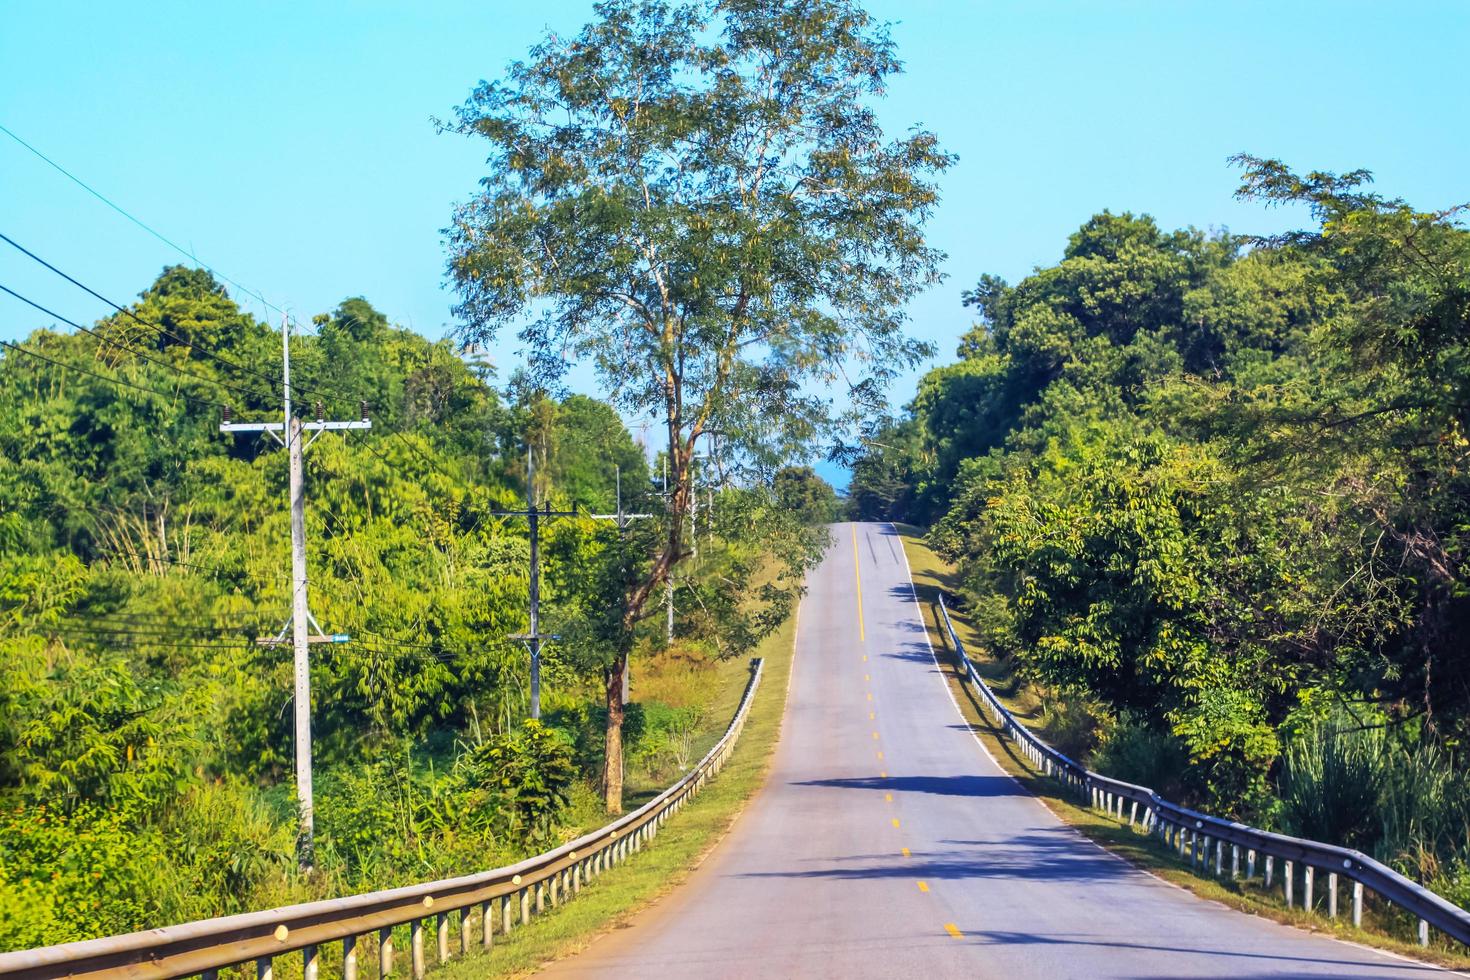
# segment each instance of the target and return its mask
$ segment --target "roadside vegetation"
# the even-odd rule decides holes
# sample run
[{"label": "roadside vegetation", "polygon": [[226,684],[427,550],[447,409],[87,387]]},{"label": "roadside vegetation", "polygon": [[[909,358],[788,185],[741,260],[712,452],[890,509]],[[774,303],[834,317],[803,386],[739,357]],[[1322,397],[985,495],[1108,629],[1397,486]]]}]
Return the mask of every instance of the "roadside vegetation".
[{"label": "roadside vegetation", "polygon": [[[926,541],[924,529],[910,525],[899,525],[931,643],[962,714],[991,757],[1061,820],[1130,863],[1197,895],[1248,913],[1265,916],[1279,922],[1461,970],[1470,969],[1470,956],[1456,942],[1437,936],[1428,948],[1418,946],[1413,920],[1369,897],[1365,903],[1364,928],[1354,930],[1347,915],[1335,920],[1326,917],[1325,898],[1319,891],[1314,911],[1285,906],[1279,885],[1267,891],[1260,878],[1249,881],[1202,875],[1185,860],[1136,826],[1083,806],[1055,780],[1044,775],[993,722],[970,684],[964,680],[938,612],[937,593],[953,596],[958,577],[954,567],[935,554]],[[1006,662],[986,650],[971,616],[951,610],[951,620],[976,670],[1014,716],[1054,745],[1075,729],[1075,723],[1043,708],[1045,700],[1034,686],[1021,680]]]},{"label": "roadside vegetation", "polygon": [[[0,360],[0,884],[0,950],[49,944],[453,875],[513,861],[606,822],[601,794],[603,674],[575,643],[589,613],[579,591],[589,571],[620,563],[624,544],[610,522],[579,518],[548,523],[543,536],[543,628],[569,637],[545,651],[543,722],[526,722],[528,655],[510,635],[525,631],[528,545],[524,523],[489,513],[524,506],[526,445],[536,454],[539,499],[604,514],[616,508],[614,467],[620,467],[625,508],[661,515],[645,456],[610,405],[579,395],[551,399],[517,379],[498,391],[491,367],[393,326],[363,299],[348,299],[293,343],[293,385],[350,419],[367,400],[374,430],[315,442],[307,458],[309,567],[314,615],[352,642],[313,647],[317,865],[308,875],[296,870],[290,646],[258,646],[255,638],[277,634],[289,608],[285,453],[217,432],[222,381],[239,418],[278,418],[280,397],[269,378],[280,334],[243,312],[207,272],[168,268],[125,313],[97,322],[94,336],[36,330],[22,345],[56,363],[7,350]],[[698,524],[701,555],[679,580],[673,642],[665,642],[662,615],[637,637],[627,731],[629,797],[635,804],[673,781],[711,745],[734,711],[729,674],[781,625],[828,512],[809,470],[793,469],[773,488],[710,487]],[[733,581],[743,603],[700,601]],[[198,352],[206,347],[220,358],[262,369],[246,376]]]},{"label": "roadside vegetation", "polygon": [[982,643],[1027,692],[1025,706],[1059,748],[1117,777],[1149,784],[1179,800],[1264,827],[1364,850],[1463,906],[1470,904],[1470,780],[1463,757],[1470,730],[1470,657],[1464,655],[1470,576],[1470,238],[1459,208],[1428,212],[1368,191],[1369,174],[1295,173],[1277,161],[1242,156],[1242,197],[1310,216],[1311,228],[1267,239],[1189,229],[1167,232],[1146,216],[1100,212],[1069,238],[1061,260],[1012,285],[985,275],[965,297],[979,317],[951,363],[924,377],[915,400],[856,464],[852,495],[857,514],[931,525],[927,540],[957,570],[953,589]]}]

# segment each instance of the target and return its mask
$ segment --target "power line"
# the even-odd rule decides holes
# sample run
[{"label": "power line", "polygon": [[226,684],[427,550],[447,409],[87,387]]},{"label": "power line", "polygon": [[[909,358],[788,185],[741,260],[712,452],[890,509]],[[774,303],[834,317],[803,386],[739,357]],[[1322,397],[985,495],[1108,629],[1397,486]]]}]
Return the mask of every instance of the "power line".
[{"label": "power line", "polygon": [[103,203],[152,236],[224,281],[261,302],[265,307],[289,317],[289,313],[266,300],[262,294],[232,279],[200,260],[197,255],[173,241],[95,189],[0,123],[0,130],[16,142]]},{"label": "power line", "polygon": [[124,343],[62,316],[0,283],[0,290],[35,309],[103,342],[130,352],[145,361],[194,379],[255,398],[262,397],[259,392],[249,390],[225,381],[206,377],[154,358]]},{"label": "power line", "polygon": [[234,369],[259,376],[273,387],[267,394],[274,395],[274,386],[278,381],[266,374],[228,359],[213,350],[172,334],[160,326],[140,317],[132,311],[107,298],[18,243],[0,231],[0,239],[73,285],[164,338],[199,352]]}]

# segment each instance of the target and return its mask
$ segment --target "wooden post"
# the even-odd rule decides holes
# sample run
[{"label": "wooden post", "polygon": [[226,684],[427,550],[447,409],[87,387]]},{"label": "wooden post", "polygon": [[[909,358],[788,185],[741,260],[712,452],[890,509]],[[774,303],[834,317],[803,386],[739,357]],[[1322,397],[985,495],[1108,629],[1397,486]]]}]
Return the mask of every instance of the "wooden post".
[{"label": "wooden post", "polygon": [[319,971],[319,953],[318,948],[315,944],[304,947],[302,951],[303,959],[303,980],[317,980]]},{"label": "wooden post", "polygon": [[1232,843],[1231,850],[1231,879],[1234,880],[1240,878],[1240,850],[1239,845]]},{"label": "wooden post", "polygon": [[530,915],[530,911],[531,889],[528,887],[521,889],[519,894],[520,898],[520,922],[523,926],[529,923]]},{"label": "wooden post", "polygon": [[1310,913],[1314,908],[1314,876],[1315,868],[1307,864],[1304,868],[1304,901],[1303,908]]},{"label": "wooden post", "polygon": [[358,976],[357,939],[356,935],[343,938],[343,980],[357,980]]},{"label": "wooden post", "polygon": [[1246,877],[1253,880],[1255,876],[1257,853],[1255,849],[1248,849],[1247,854],[1247,868]]},{"label": "wooden post", "polygon": [[424,949],[424,939],[423,935],[424,919],[417,917],[411,920],[411,967],[414,980],[423,980],[427,971]]},{"label": "wooden post", "polygon": [[1293,894],[1294,866],[1292,861],[1288,860],[1283,863],[1284,888],[1285,902],[1288,908],[1292,907],[1293,903]]},{"label": "wooden post", "polygon": [[512,897],[509,893],[501,897],[502,934],[508,935],[512,929],[513,917]]},{"label": "wooden post", "polygon": [[1274,856],[1267,855],[1265,859],[1264,870],[1264,887],[1269,890],[1272,884],[1274,865]]},{"label": "wooden post", "polygon": [[392,933],[391,927],[386,927],[379,930],[379,977],[387,977],[392,973],[394,956]]},{"label": "wooden post", "polygon": [[1334,872],[1328,874],[1328,907],[1329,917],[1336,919],[1338,912],[1338,874]]},{"label": "wooden post", "polygon": [[273,980],[273,959],[270,957],[263,957],[256,960],[256,966],[257,980]]},{"label": "wooden post", "polygon": [[460,928],[461,954],[468,954],[472,940],[472,921],[473,907],[466,907],[461,909],[459,918]]},{"label": "wooden post", "polygon": [[1429,944],[1429,925],[1427,920],[1421,918],[1418,923],[1418,938],[1420,947],[1427,947]]},{"label": "wooden post", "polygon": [[441,965],[447,962],[449,958],[449,914],[446,910],[438,913],[437,918],[436,944],[437,948],[438,963]]},{"label": "wooden post", "polygon": [[1352,920],[1355,928],[1361,928],[1362,922],[1363,896],[1363,884],[1355,880],[1353,884],[1352,907]]},{"label": "wooden post", "polygon": [[495,904],[493,899],[482,902],[481,909],[482,920],[481,927],[481,944],[486,949],[491,948],[493,940],[492,936],[493,930],[493,912]]}]

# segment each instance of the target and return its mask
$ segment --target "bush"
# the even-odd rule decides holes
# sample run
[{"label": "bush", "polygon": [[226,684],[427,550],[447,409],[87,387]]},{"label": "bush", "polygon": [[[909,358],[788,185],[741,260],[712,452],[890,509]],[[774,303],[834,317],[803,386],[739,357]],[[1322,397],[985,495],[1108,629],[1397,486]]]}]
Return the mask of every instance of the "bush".
[{"label": "bush", "polygon": [[18,949],[133,931],[157,924],[161,910],[155,894],[155,883],[161,879],[167,866],[159,836],[129,828],[118,815],[85,803],[67,814],[42,806],[22,807],[0,812],[0,949]]},{"label": "bush", "polygon": [[692,763],[696,736],[705,714],[699,707],[677,708],[654,702],[644,704],[638,736],[629,753],[630,761],[645,770],[651,779],[660,780],[685,772]]},{"label": "bush", "polygon": [[1099,743],[1092,760],[1093,768],[1114,778],[1148,787],[1167,798],[1178,799],[1183,787],[1183,776],[1189,761],[1186,747],[1169,732],[1150,727],[1136,716],[1126,715],[1103,726]]}]

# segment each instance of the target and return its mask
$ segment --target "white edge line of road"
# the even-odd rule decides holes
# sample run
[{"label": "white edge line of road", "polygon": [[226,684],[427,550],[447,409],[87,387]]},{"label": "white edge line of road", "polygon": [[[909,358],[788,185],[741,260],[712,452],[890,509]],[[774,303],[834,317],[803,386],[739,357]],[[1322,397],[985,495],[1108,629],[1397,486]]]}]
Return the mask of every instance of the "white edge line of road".
[{"label": "white edge line of road", "polygon": [[942,666],[938,660],[924,618],[900,532],[894,522],[886,522],[898,538],[915,612],[939,679],[965,729],[970,732],[973,742],[991,763],[1008,779],[1015,783],[1024,796],[1042,807],[1049,815],[1077,838],[1133,871],[1147,876],[1168,887],[1179,891],[1196,900],[1216,905],[1229,911],[1265,921],[1308,935],[1340,943],[1349,947],[1374,953],[1396,961],[1439,970],[1447,975],[1465,977],[1470,975],[1398,953],[1340,938],[1329,934],[1310,931],[1231,907],[1220,902],[1203,898],[1187,889],[1134,864],[1083,834],[1060,817],[1042,800],[1025,787],[996,760],[964,715]]}]

